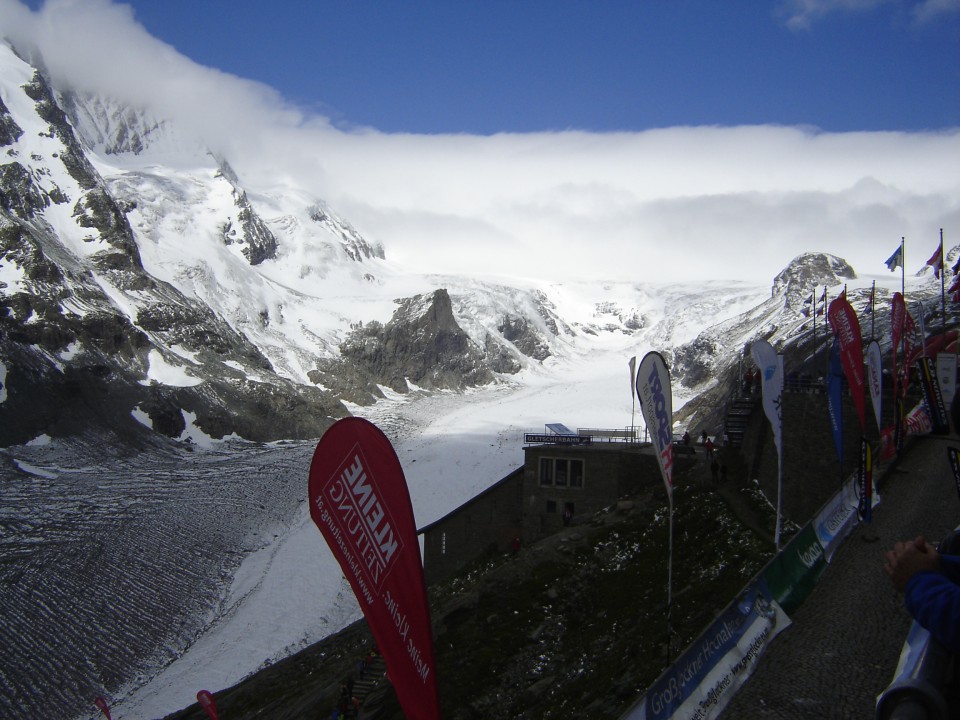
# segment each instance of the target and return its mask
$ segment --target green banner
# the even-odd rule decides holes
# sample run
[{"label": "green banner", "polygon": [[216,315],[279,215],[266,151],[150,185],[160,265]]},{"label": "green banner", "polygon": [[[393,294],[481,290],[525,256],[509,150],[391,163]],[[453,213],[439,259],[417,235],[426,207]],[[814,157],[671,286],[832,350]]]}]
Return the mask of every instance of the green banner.
[{"label": "green banner", "polygon": [[827,565],[824,558],[823,548],[812,525],[808,523],[767,567],[763,572],[763,577],[774,600],[791,616],[813,589]]}]

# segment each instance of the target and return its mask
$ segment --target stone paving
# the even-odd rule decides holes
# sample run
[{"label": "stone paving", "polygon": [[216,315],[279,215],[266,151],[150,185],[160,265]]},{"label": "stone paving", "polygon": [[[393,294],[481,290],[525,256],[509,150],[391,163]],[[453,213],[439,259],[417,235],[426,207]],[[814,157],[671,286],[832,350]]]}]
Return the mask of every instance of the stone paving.
[{"label": "stone paving", "polygon": [[946,437],[925,436],[914,440],[880,480],[881,504],[875,508],[872,525],[859,527],[846,539],[813,592],[793,616],[793,625],[774,640],[753,674],[721,715],[722,720],[765,720],[873,718],[876,698],[892,679],[911,619],[882,569],[882,553],[897,541],[923,535],[935,543],[960,523],[960,502],[945,448],[960,445],[960,439],[953,435]]}]

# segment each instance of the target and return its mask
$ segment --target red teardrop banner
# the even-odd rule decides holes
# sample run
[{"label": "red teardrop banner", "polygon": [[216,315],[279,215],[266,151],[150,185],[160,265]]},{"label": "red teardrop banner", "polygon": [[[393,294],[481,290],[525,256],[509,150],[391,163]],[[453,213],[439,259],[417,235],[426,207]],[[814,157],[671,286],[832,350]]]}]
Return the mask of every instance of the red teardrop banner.
[{"label": "red teardrop banner", "polygon": [[393,686],[406,717],[412,720],[440,720],[429,609],[415,521],[406,481],[396,453],[385,435],[371,422],[353,417],[339,420],[326,431],[314,453],[309,476],[310,515],[325,538],[352,587],[385,662]]},{"label": "red teardrop banner", "polygon": [[111,720],[111,716],[108,704],[105,698],[99,696],[95,698],[94,703],[98,709],[100,709],[106,720]]},{"label": "red teardrop banner", "polygon": [[204,709],[211,720],[219,720],[215,702],[213,695],[208,690],[200,690],[197,694],[198,704]]},{"label": "red teardrop banner", "polygon": [[861,432],[865,432],[865,395],[864,362],[861,330],[856,312],[843,295],[831,302],[828,312],[828,318],[834,333],[839,340],[839,346],[844,374],[850,387],[850,391],[858,416]]}]

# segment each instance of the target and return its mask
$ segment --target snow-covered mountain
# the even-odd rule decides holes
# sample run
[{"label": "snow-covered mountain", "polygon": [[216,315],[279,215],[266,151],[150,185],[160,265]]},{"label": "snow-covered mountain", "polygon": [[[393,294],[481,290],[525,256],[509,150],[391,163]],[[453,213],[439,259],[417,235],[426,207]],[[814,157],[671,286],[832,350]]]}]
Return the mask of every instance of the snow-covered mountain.
[{"label": "snow-covered mountain", "polygon": [[[122,434],[139,433],[137,424],[175,438],[196,431],[214,438],[234,435],[255,440],[316,437],[331,420],[346,413],[342,400],[367,405],[382,395],[379,385],[404,393],[412,388],[455,389],[508,381],[523,370],[547,366],[582,347],[627,338],[634,349],[685,347],[675,378],[692,394],[755,334],[764,334],[763,326],[799,326],[799,299],[815,285],[835,285],[856,275],[842,260],[823,255],[799,258],[773,281],[772,296],[761,305],[769,281],[658,286],[656,282],[575,285],[419,275],[390,262],[385,248],[366,240],[310,189],[255,177],[239,179],[226,158],[210,152],[170,122],[118,99],[53,87],[41,72],[5,44],[0,45],[0,140],[6,156],[0,172],[2,318],[5,401],[0,405],[0,445],[24,442],[42,432],[71,435],[80,427],[101,426]],[[701,328],[718,327],[694,342]]]},{"label": "snow-covered mountain", "polygon": [[[265,441],[317,438],[334,419],[352,412],[376,416],[419,464],[412,486],[419,523],[433,521],[516,466],[523,426],[558,419],[585,426],[625,426],[631,414],[626,359],[656,349],[669,359],[681,423],[715,432],[717,400],[753,339],[765,337],[803,363],[825,335],[821,318],[817,337],[805,300],[825,287],[833,298],[846,286],[856,308],[863,309],[871,286],[840,258],[816,252],[794,258],[777,277],[665,286],[648,277],[633,283],[577,283],[418,274],[391,261],[389,247],[369,242],[312,189],[271,178],[239,177],[227,159],[147,108],[50,84],[37,57],[30,61],[0,42],[0,440],[5,507],[0,520],[0,539],[14,558],[4,578],[2,637],[18,672],[0,672],[0,709],[40,709],[40,695],[62,716],[87,708],[90,686],[135,688],[201,640],[228,642],[208,628],[230,617],[244,617],[265,581],[249,563],[269,565],[302,540],[306,519],[290,466],[306,461],[302,446],[279,462],[264,448],[243,456],[204,455],[203,471],[170,469],[190,464],[188,446],[225,438]],[[240,675],[348,619],[340,585],[327,583],[324,610],[333,619],[306,628],[287,618],[282,642],[236,650]],[[426,427],[443,406],[449,434],[460,429],[480,450],[437,451],[445,437],[419,442],[410,426]],[[433,469],[456,452],[458,471],[438,492]],[[900,276],[890,275],[877,286],[877,306],[887,308]],[[117,576],[104,588],[90,571],[101,557]],[[936,298],[939,285],[922,277],[913,298]],[[498,424],[476,430],[481,398]],[[611,403],[604,382],[616,372],[622,398]],[[129,460],[129,449],[160,452],[141,464]],[[421,417],[402,410],[413,396],[420,398]],[[59,554],[60,535],[70,540],[69,558]],[[235,522],[206,522],[228,511]],[[90,650],[91,627],[104,647]],[[156,563],[129,562],[150,552]],[[45,629],[26,638],[31,622]],[[252,496],[262,513],[248,513]],[[97,483],[100,474],[123,480]],[[462,414],[449,407],[472,403]]]},{"label": "snow-covered mountain", "polygon": [[734,303],[709,300],[709,288],[673,288],[667,293],[654,286],[562,287],[541,283],[510,284],[455,277],[426,277],[403,271],[386,260],[384,248],[368,242],[309,189],[238,179],[227,158],[217,157],[178,133],[174,126],[115,100],[52,87],[41,72],[1,45],[3,163],[1,180],[3,252],[2,264],[4,401],[0,407],[0,445],[24,442],[41,433],[74,434],[81,428],[104,427],[117,434],[138,434],[137,423],[176,439],[196,431],[215,438],[234,435],[255,440],[316,437],[332,419],[346,414],[341,399],[367,405],[381,395],[380,384],[405,393],[412,387],[455,389],[503,381],[595,338],[632,336],[634,343],[670,345],[689,340],[679,331],[688,312],[698,312],[698,324],[710,324],[755,303],[756,286],[737,288]]}]

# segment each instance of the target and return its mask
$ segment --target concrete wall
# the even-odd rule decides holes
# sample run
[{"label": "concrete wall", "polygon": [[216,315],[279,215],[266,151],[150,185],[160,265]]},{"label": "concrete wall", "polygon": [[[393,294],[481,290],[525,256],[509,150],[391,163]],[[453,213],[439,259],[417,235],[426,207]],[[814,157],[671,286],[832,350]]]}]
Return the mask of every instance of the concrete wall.
[{"label": "concrete wall", "polygon": [[427,584],[444,579],[490,550],[507,551],[512,540],[521,535],[521,522],[520,515],[523,468],[518,469],[484,492],[469,501],[443,518],[421,530],[424,537],[424,565]]}]

